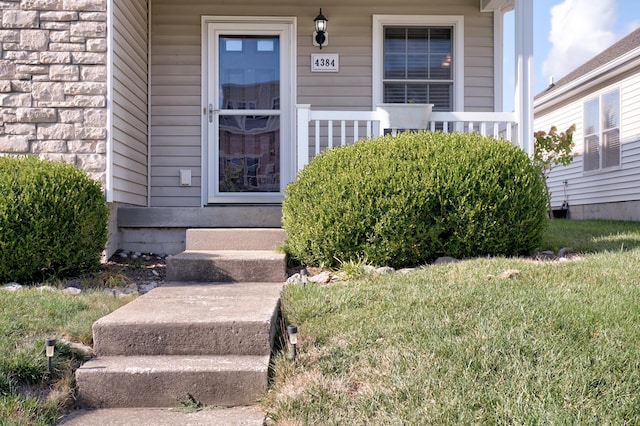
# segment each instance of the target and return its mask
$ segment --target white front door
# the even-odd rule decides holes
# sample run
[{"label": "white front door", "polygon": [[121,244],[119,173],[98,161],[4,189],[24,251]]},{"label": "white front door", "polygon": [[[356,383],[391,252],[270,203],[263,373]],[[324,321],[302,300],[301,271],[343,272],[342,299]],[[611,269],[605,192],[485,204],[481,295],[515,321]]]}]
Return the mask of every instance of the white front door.
[{"label": "white front door", "polygon": [[293,112],[295,95],[293,31],[294,21],[260,18],[213,18],[207,23],[206,106],[207,111],[205,131],[208,182],[207,203],[266,203],[281,202],[285,185],[293,178],[295,153]]}]

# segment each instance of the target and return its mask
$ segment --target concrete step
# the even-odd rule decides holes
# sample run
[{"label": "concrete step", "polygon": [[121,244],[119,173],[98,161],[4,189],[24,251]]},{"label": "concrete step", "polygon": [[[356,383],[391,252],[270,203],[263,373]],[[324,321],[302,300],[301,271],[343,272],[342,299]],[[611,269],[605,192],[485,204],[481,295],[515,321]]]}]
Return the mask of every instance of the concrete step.
[{"label": "concrete step", "polygon": [[226,229],[218,228],[216,229],[188,229],[186,232],[185,243],[187,251],[194,250],[206,250],[210,251],[227,250],[265,250],[272,251],[286,240],[286,235],[284,230],[278,228],[270,229],[244,229],[236,228]]},{"label": "concrete step", "polygon": [[153,407],[179,407],[184,400],[192,399],[205,406],[240,406],[254,404],[266,389],[270,356],[177,356],[99,357],[86,362],[76,371],[77,403],[80,407],[99,408]]},{"label": "concrete step", "polygon": [[219,251],[189,250],[168,258],[166,264],[168,281],[217,282],[286,282],[286,259],[284,254],[263,250],[231,250]]},{"label": "concrete step", "polygon": [[112,426],[190,426],[213,425],[236,426],[264,426],[265,413],[261,412],[257,407],[249,406],[247,407],[221,408],[206,408],[193,412],[185,409],[171,408],[130,408],[83,410],[76,410],[58,424],[68,426],[85,426],[89,425]]},{"label": "concrete step", "polygon": [[279,298],[283,283],[260,283],[172,283],[155,289],[95,322],[93,326],[94,348],[98,356],[148,355],[269,355],[274,340]]}]

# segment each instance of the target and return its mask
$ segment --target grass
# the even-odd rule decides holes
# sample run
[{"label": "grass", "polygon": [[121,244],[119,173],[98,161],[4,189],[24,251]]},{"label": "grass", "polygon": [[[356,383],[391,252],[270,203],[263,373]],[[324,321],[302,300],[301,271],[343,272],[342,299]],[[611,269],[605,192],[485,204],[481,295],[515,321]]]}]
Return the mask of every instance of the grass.
[{"label": "grass", "polygon": [[[424,268],[412,273],[374,276],[329,286],[288,286],[283,293],[282,306],[286,320],[299,326],[298,358],[294,364],[284,352],[275,356],[273,386],[264,401],[271,423],[286,425],[322,424],[326,425],[501,424],[615,424],[640,425],[640,280],[636,273],[640,264],[640,223],[553,220],[541,249],[571,247],[584,254],[580,259],[566,262],[537,262],[512,258],[484,258]],[[506,280],[496,277],[505,270],[519,271]]]},{"label": "grass", "polygon": [[598,253],[624,250],[640,247],[640,223],[632,222],[597,220],[580,221],[574,220],[552,220],[544,238],[543,249],[557,250],[563,247],[569,246],[581,253]]},{"label": "grass", "polygon": [[[85,293],[79,296],[65,295],[61,293],[32,288],[14,292],[0,291],[0,382],[0,425],[54,425],[73,394],[73,371],[82,362],[82,355],[74,352],[69,346],[62,343],[61,339],[90,345],[92,341],[91,326],[94,321],[131,300],[131,298],[120,299],[100,292]],[[52,361],[52,375],[47,374],[47,361],[45,355],[44,340],[48,337],[56,337],[58,341]]]},{"label": "grass", "polygon": [[[585,255],[580,260],[562,263],[535,263],[519,259],[480,259],[429,267],[407,275],[391,274],[377,277],[360,273],[363,261],[343,265],[350,282],[330,286],[288,286],[283,294],[283,310],[287,320],[300,326],[299,357],[295,364],[282,352],[275,357],[273,385],[264,402],[272,423],[284,425],[329,424],[617,424],[640,425],[640,284],[636,272],[640,263],[640,223],[553,220],[540,250],[570,246]],[[129,301],[99,292],[71,296],[35,289],[0,293],[0,425],[54,425],[73,394],[73,372],[82,359],[59,339],[91,344],[91,323]],[[52,375],[47,375],[43,339],[52,336],[58,337]],[[97,278],[105,288],[127,278],[115,272]],[[509,268],[520,271],[509,279],[495,278]],[[190,409],[195,402],[184,399],[183,405]]]}]

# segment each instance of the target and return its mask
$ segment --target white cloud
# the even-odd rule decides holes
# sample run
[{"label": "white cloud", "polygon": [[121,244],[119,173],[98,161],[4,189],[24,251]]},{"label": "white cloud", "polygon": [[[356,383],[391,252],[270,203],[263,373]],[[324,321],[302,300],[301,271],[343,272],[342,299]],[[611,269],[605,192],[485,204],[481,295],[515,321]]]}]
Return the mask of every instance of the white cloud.
[{"label": "white cloud", "polygon": [[542,65],[542,72],[546,78],[552,76],[557,80],[596,55],[615,42],[620,36],[615,32],[616,12],[616,0],[565,0],[551,9],[551,28],[549,36],[551,48],[547,57]]},{"label": "white cloud", "polygon": [[630,33],[634,31],[639,28],[640,28],[640,21],[636,20],[637,21],[632,21],[627,24],[625,28],[625,35]]}]

